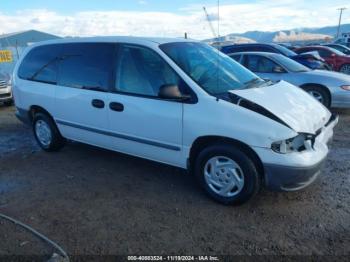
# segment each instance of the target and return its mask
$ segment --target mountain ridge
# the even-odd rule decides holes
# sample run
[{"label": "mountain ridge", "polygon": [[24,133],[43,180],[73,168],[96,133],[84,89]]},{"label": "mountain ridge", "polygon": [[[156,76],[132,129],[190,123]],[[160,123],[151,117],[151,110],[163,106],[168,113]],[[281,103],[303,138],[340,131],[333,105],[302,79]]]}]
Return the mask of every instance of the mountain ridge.
[{"label": "mountain ridge", "polygon": [[[259,42],[272,42],[281,32],[287,34],[287,35],[293,32],[298,33],[316,34],[321,35],[325,35],[333,37],[336,35],[337,30],[337,26],[324,26],[326,27],[312,28],[296,28],[288,30],[270,31],[260,31],[256,30],[252,31],[248,31],[244,33],[231,33],[227,35],[223,36],[218,39],[207,39],[203,41],[211,41],[215,40],[224,41],[228,38],[233,37],[242,37],[250,39]],[[350,24],[342,24],[339,32],[350,32]]]}]

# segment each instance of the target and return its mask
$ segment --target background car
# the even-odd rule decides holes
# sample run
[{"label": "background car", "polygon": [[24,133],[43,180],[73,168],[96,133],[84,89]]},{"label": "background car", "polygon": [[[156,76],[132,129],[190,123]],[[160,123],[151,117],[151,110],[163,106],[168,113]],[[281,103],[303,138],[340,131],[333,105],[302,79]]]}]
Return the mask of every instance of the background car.
[{"label": "background car", "polygon": [[350,74],[350,56],[348,56],[341,52],[333,48],[326,46],[305,46],[307,47],[302,47],[295,50],[296,53],[300,54],[312,51],[317,51],[322,58],[329,64],[332,66],[333,70],[347,74]]},{"label": "background car", "polygon": [[281,43],[277,44],[288,49],[292,51],[293,51],[298,48],[302,46],[298,45],[294,45],[288,44]]},{"label": "background car", "polygon": [[0,103],[2,103],[8,106],[12,104],[12,95],[11,80],[10,76],[6,74],[2,73],[0,73]]},{"label": "background car", "polygon": [[333,43],[335,44],[338,44],[346,46],[350,48],[350,39],[349,42],[347,42],[343,39],[341,38],[337,40]]},{"label": "background car", "polygon": [[283,55],[292,59],[312,69],[324,69],[328,70],[330,69],[323,59],[317,53],[316,55],[312,53],[306,54],[298,54],[291,50],[283,46],[276,44],[267,44],[256,43],[252,44],[238,44],[221,47],[221,51],[226,54],[241,52],[264,52],[277,53]]},{"label": "background car", "polygon": [[350,108],[350,76],[331,71],[317,70],[311,70],[304,66],[284,56],[279,54],[260,52],[247,52],[243,53],[236,53],[228,55],[262,78],[277,81],[284,80],[292,84],[300,87],[309,93],[320,102],[329,107],[339,107]]},{"label": "background car", "polygon": [[324,44],[324,46],[327,46],[335,49],[345,54],[346,55],[350,55],[350,48],[346,46],[339,44]]}]

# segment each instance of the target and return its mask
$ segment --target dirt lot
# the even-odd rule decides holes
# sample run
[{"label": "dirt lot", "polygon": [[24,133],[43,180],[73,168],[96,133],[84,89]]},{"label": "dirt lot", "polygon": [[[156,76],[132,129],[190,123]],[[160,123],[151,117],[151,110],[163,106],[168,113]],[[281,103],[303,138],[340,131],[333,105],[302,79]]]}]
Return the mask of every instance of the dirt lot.
[{"label": "dirt lot", "polygon": [[[302,191],[291,193],[276,193],[263,191],[252,201],[245,205],[237,207],[229,207],[218,204],[207,198],[197,186],[193,178],[181,170],[152,162],[76,143],[69,143],[61,152],[48,154],[38,150],[30,130],[14,118],[14,108],[7,108],[0,106],[0,212],[25,222],[58,243],[71,255],[92,254],[168,254],[227,255],[248,254],[285,255],[350,255],[350,111],[340,111],[341,119],[336,131],[330,155],[321,177],[310,187]],[[0,255],[17,254],[49,254],[52,250],[49,246],[12,224],[0,219]]]}]

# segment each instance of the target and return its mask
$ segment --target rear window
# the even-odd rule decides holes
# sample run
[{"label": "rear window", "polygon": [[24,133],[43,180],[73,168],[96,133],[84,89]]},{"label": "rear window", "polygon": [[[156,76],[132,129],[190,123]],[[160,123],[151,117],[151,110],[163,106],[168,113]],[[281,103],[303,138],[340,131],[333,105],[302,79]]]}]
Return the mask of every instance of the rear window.
[{"label": "rear window", "polygon": [[18,75],[22,79],[53,84],[57,84],[57,65],[58,59],[60,55],[61,49],[61,45],[46,45],[44,46],[40,46],[33,49],[28,53],[22,62],[19,68]]}]

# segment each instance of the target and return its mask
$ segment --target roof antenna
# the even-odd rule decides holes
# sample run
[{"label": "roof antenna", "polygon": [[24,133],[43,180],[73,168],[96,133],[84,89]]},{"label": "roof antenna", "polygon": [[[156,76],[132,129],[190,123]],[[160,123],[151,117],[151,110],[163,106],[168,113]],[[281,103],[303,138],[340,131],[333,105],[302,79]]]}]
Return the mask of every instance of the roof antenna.
[{"label": "roof antenna", "polygon": [[[219,44],[218,48],[220,49],[220,16],[220,0],[217,0],[217,22],[217,30],[218,28],[217,35],[217,40]],[[220,52],[221,51],[217,50],[217,88],[219,91],[219,86],[220,72],[219,67],[220,69]],[[217,100],[218,102],[218,99]]]},{"label": "roof antenna", "polygon": [[218,37],[218,41],[220,41],[220,0],[217,0],[217,13],[218,17],[217,20],[218,18],[218,23],[217,28],[218,26],[218,31],[217,35]]}]

